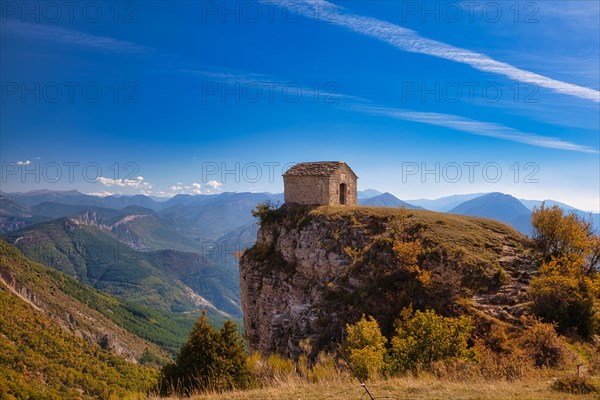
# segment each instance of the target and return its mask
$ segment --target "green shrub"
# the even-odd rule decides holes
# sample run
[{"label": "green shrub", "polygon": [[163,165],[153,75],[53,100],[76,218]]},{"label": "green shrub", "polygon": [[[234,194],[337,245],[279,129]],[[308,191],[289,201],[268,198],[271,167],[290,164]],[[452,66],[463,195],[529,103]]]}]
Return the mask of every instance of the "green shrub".
[{"label": "green shrub", "polygon": [[383,336],[376,320],[370,316],[367,319],[363,314],[361,318],[357,323],[350,325],[346,325],[346,330],[347,334],[344,349],[347,354],[350,365],[357,375],[363,381],[382,372],[385,365],[386,347],[387,339]]},{"label": "green shrub", "polygon": [[391,341],[392,347],[389,360],[389,368],[392,373],[415,369],[419,367],[426,367],[436,361],[455,359],[476,360],[476,352],[467,345],[474,327],[473,326],[470,317],[463,316],[457,318],[440,316],[430,309],[424,312],[419,311],[413,312],[411,307],[403,310],[400,317],[396,323],[396,332]]},{"label": "green shrub", "polygon": [[529,291],[533,301],[532,308],[533,312],[547,322],[556,323],[559,330],[565,334],[574,329],[581,337],[588,338],[595,334],[598,328],[598,321],[594,307],[594,302],[599,292],[599,280],[597,276],[591,277],[584,275],[576,264],[565,259],[555,259],[544,264],[540,270],[540,275],[534,278],[531,282]]},{"label": "green shrub", "polygon": [[210,390],[227,390],[248,387],[251,382],[251,375],[248,367],[243,344],[238,332],[237,326],[232,321],[226,321],[220,330],[215,330],[209,323],[205,312],[203,312],[191,332],[187,341],[182,347],[175,363],[168,364],[162,369],[160,387],[161,394],[177,393],[182,394],[190,394],[197,391]]},{"label": "green shrub", "polygon": [[252,216],[260,220],[261,224],[264,225],[275,221],[277,217],[277,213],[278,205],[277,205],[270,201],[265,201],[267,202],[259,203],[251,212]]},{"label": "green shrub", "polygon": [[533,279],[529,289],[533,300],[533,312],[548,322],[555,322],[561,332],[568,333],[572,331],[585,338],[591,338],[598,330],[598,319],[595,314],[594,303],[600,292],[600,275],[596,267],[600,256],[600,238],[594,234],[592,222],[578,216],[574,213],[566,213],[557,206],[547,207],[543,204],[534,210],[532,216],[533,236],[543,256],[539,276]]}]

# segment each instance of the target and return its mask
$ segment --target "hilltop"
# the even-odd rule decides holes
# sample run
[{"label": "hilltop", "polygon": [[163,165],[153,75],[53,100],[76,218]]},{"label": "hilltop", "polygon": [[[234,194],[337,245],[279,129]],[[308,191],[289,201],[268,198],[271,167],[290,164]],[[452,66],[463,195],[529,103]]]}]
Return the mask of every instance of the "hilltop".
[{"label": "hilltop", "polygon": [[[242,305],[245,317],[245,332],[250,348],[266,354],[273,352],[297,358],[300,351],[299,340],[309,337],[313,346],[313,355],[322,350],[331,350],[342,336],[342,327],[347,323],[355,321],[363,314],[375,316],[385,334],[392,332],[394,320],[402,308],[411,304],[418,308],[432,308],[444,314],[462,313],[483,314],[488,318],[508,320],[522,314],[523,287],[535,269],[532,244],[526,236],[501,223],[487,219],[419,210],[395,209],[376,207],[305,207],[285,205],[279,209],[264,211],[260,216],[262,222],[256,245],[245,252],[240,263]],[[406,260],[406,249],[418,242],[414,266]]]}]

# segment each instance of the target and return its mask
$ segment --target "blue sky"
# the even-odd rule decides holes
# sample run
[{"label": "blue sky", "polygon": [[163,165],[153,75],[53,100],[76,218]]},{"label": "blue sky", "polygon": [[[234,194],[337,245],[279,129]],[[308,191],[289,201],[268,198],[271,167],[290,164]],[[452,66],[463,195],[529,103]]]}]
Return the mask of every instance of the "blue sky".
[{"label": "blue sky", "polygon": [[460,193],[500,191],[522,198],[559,200],[585,210],[600,209],[600,3],[593,1],[483,2],[340,1],[274,1],[201,1],[80,2],[71,7],[59,2],[3,2],[1,10],[1,132],[2,190],[9,192],[45,188],[61,190],[76,189],[86,193],[143,193],[157,196],[225,191],[282,191],[281,172],[293,162],[316,160],[344,160],[359,174],[359,187],[390,191],[401,199],[433,198]]}]

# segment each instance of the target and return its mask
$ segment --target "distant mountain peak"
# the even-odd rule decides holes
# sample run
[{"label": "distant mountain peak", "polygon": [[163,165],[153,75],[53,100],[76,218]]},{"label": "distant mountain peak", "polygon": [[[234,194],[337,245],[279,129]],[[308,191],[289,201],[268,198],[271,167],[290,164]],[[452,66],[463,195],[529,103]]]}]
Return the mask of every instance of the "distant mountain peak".
[{"label": "distant mountain peak", "polygon": [[359,205],[370,206],[383,207],[396,208],[403,207],[411,209],[422,209],[422,207],[412,205],[401,200],[389,192],[386,192],[376,196],[366,199],[359,199]]},{"label": "distant mountain peak", "polygon": [[371,188],[360,191],[358,191],[357,194],[358,199],[366,199],[374,197],[382,194],[383,193],[379,191]]},{"label": "distant mountain peak", "polygon": [[448,211],[448,213],[494,219],[508,224],[521,232],[530,235],[532,230],[530,210],[526,207],[516,198],[510,195],[498,192],[492,192],[464,202]]}]

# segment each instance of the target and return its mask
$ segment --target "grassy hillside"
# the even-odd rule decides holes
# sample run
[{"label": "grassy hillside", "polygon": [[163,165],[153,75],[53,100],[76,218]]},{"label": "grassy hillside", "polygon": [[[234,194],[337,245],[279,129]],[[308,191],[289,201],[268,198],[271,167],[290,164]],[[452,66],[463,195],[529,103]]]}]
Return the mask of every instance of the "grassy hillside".
[{"label": "grassy hillside", "polygon": [[72,331],[89,333],[90,340],[95,340],[98,333],[107,333],[116,335],[136,358],[143,357],[146,348],[160,358],[166,358],[177,351],[185,339],[196,317],[196,314],[174,314],[120,299],[98,291],[60,272],[29,260],[19,250],[0,240],[0,272],[4,281],[8,282],[35,300],[35,304],[53,318],[61,320],[63,325]]},{"label": "grassy hillside", "polygon": [[342,222],[344,229],[353,229],[369,236],[376,242],[387,238],[395,221],[401,221],[401,226],[396,227],[410,238],[420,240],[423,246],[422,263],[433,264],[440,261],[449,262],[454,258],[464,273],[462,285],[473,291],[487,290],[494,287],[497,274],[503,266],[517,272],[522,267],[528,266],[532,252],[532,242],[525,236],[503,223],[488,219],[441,213],[424,210],[413,210],[358,206],[360,207],[319,207],[309,212],[309,218],[319,217]]},{"label": "grassy hillside", "polygon": [[91,286],[124,299],[149,306],[177,312],[193,310],[193,303],[180,287],[162,271],[157,268],[142,254],[121,243],[111,234],[94,226],[85,225],[74,219],[64,218],[12,232],[6,236],[9,243],[13,243],[31,259],[60,270]]},{"label": "grassy hillside", "polygon": [[[542,253],[533,241],[504,224],[486,219],[415,210],[362,207],[313,207],[286,205],[278,209],[262,204],[255,213],[262,221],[257,243],[243,254],[240,265],[246,336],[251,353],[245,364],[250,370],[250,384],[243,382],[237,387],[246,389],[224,394],[210,391],[226,387],[219,382],[187,387],[197,391],[194,399],[337,399],[368,398],[364,387],[351,373],[366,381],[373,398],[458,399],[541,399],[598,398],[600,362],[598,343],[583,340],[571,330],[559,336],[553,323],[543,322],[530,315],[535,297],[527,291],[529,283],[546,273],[538,269]],[[205,358],[177,359],[181,371],[197,372],[195,365],[204,366]],[[190,347],[207,334],[199,329],[203,334],[190,339]]]},{"label": "grassy hillside", "polygon": [[[210,313],[217,317],[221,303],[230,310],[231,301],[239,304],[239,297],[237,287],[231,287],[230,282],[235,270],[213,264],[209,259],[196,254],[173,251],[139,252],[122,243],[109,230],[91,224],[88,220],[79,218],[62,218],[47,223],[39,224],[5,235],[6,240],[22,250],[29,258],[62,271],[93,287],[127,301],[169,312],[181,313],[197,311],[199,307],[208,306]],[[213,285],[215,281],[227,289],[225,293],[220,292],[220,287]],[[213,308],[208,302],[216,301]],[[239,312],[234,316],[239,317]]]},{"label": "grassy hillside", "polygon": [[330,207],[322,206],[311,211],[310,215],[327,217],[331,219],[353,219],[358,224],[365,218],[387,221],[405,215],[410,228],[431,243],[444,243],[454,247],[462,247],[480,255],[488,261],[499,253],[503,245],[515,246],[524,250],[528,241],[526,237],[507,225],[490,219],[435,212],[426,210],[404,209],[397,209],[381,207],[368,207],[364,206],[352,207]]},{"label": "grassy hillside", "polygon": [[89,342],[68,333],[55,322],[1,285],[0,290],[0,375],[0,396],[1,400],[16,399],[74,399],[124,397],[129,393],[147,392],[155,382],[156,374],[154,370],[130,363]]},{"label": "grassy hillside", "polygon": [[[418,304],[422,307],[431,307],[442,313],[454,313],[465,304],[461,299],[475,299],[474,295],[480,294],[492,298],[499,289],[521,279],[523,275],[528,276],[535,268],[535,251],[529,238],[503,223],[488,219],[420,210],[392,209],[372,207],[343,208],[337,207],[320,207],[310,212],[311,216],[341,221],[343,225],[342,232],[349,230],[363,233],[370,238],[369,243],[359,250],[358,259],[353,268],[367,268],[376,276],[382,276],[365,295],[364,303],[376,307],[380,306],[377,295],[384,288],[388,288],[398,276],[386,271],[387,260],[385,254],[390,252],[390,238],[397,235],[393,230],[401,231],[407,241],[420,241],[423,250],[418,257],[418,265],[430,274],[431,282],[420,289],[413,286],[409,288],[410,297],[403,302]],[[522,301],[521,296],[508,295],[512,297],[511,307]],[[333,296],[333,302],[338,301],[340,296]]]}]

